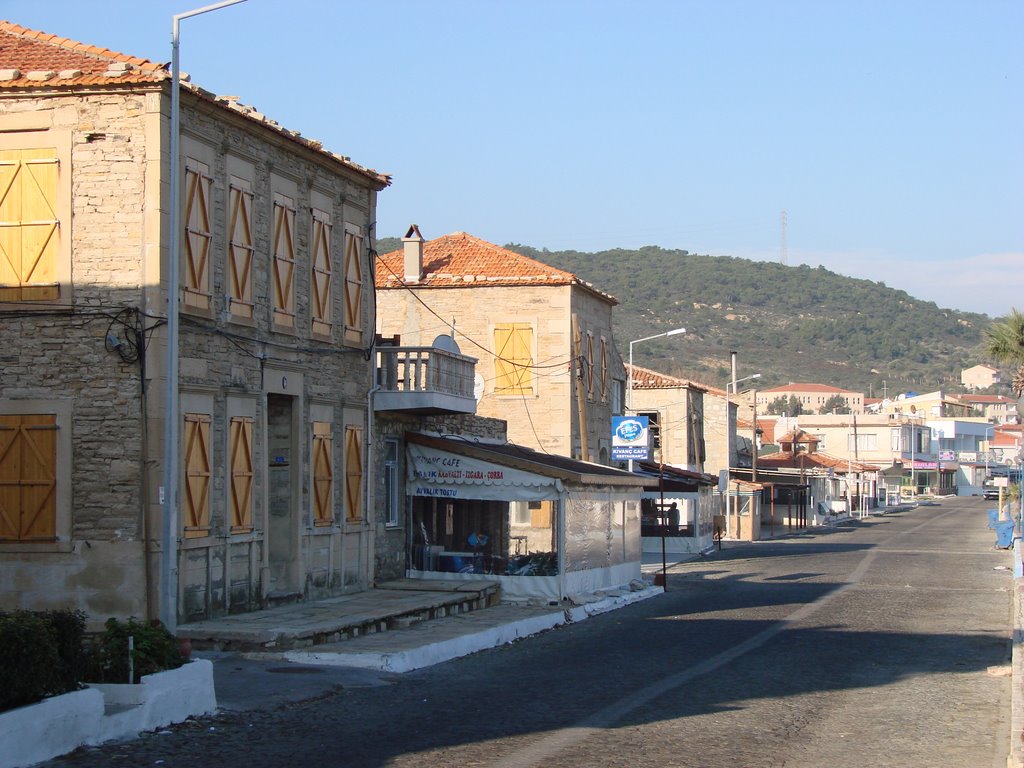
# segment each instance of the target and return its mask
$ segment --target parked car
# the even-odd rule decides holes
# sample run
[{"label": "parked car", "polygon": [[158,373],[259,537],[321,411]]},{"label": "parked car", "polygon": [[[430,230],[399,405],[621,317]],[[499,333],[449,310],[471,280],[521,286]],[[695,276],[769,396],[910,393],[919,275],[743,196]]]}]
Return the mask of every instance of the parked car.
[{"label": "parked car", "polygon": [[998,500],[999,496],[999,488],[995,487],[985,487],[983,491],[983,495],[984,499],[989,500]]}]

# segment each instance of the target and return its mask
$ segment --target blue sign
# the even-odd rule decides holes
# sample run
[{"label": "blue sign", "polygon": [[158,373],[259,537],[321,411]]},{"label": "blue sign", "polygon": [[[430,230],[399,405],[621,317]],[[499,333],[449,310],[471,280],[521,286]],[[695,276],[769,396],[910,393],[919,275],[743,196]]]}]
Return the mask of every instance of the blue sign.
[{"label": "blue sign", "polygon": [[647,460],[649,456],[649,429],[648,416],[631,416],[629,417],[613,417],[612,422],[613,433],[612,438],[612,460]]}]

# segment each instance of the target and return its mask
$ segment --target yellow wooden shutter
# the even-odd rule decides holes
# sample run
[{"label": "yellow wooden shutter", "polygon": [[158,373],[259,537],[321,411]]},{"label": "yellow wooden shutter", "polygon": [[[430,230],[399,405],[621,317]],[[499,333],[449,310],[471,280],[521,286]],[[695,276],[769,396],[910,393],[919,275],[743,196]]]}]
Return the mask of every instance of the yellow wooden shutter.
[{"label": "yellow wooden shutter", "polygon": [[211,475],[210,436],[211,417],[206,414],[184,414],[185,476],[184,523],[185,537],[199,537],[209,535],[209,513],[210,507],[209,490]]},{"label": "yellow wooden shutter", "polygon": [[230,311],[233,317],[249,319],[253,318],[252,277],[252,262],[254,249],[251,217],[253,194],[245,183],[234,181],[229,188],[229,202],[228,285],[228,294]]},{"label": "yellow wooden shutter", "polygon": [[38,541],[53,540],[56,536],[56,447],[57,433],[56,416],[52,414],[0,415],[0,540]]},{"label": "yellow wooden shutter", "polygon": [[276,325],[293,328],[295,324],[295,288],[294,284],[295,252],[294,236],[295,210],[292,200],[282,195],[275,195],[274,206],[273,263],[273,321]]},{"label": "yellow wooden shutter", "polygon": [[345,299],[345,343],[358,345],[363,343],[363,314],[362,310],[363,296],[362,237],[358,230],[346,228],[345,235],[344,259]]},{"label": "yellow wooden shutter", "polygon": [[333,449],[332,426],[330,422],[313,422],[313,431],[313,502],[314,524],[318,526],[326,526],[333,524]]},{"label": "yellow wooden shutter", "polygon": [[183,301],[186,306],[206,310],[210,309],[210,246],[212,238],[211,225],[211,201],[212,179],[209,175],[207,165],[188,160],[185,175],[185,278],[183,284]]},{"label": "yellow wooden shutter", "polygon": [[535,528],[551,528],[552,511],[553,501],[542,501],[540,502],[531,503],[530,507],[531,515],[531,526]]},{"label": "yellow wooden shutter", "polygon": [[0,151],[0,301],[52,300],[58,298],[60,291],[56,276],[60,233],[57,212],[57,199],[59,164],[55,148]]},{"label": "yellow wooden shutter", "polygon": [[529,324],[509,323],[496,325],[494,333],[495,345],[495,391],[499,394],[520,394],[532,392],[532,328]]},{"label": "yellow wooden shutter", "polygon": [[253,469],[252,434],[254,420],[250,417],[232,417],[230,421],[229,440],[231,467],[230,508],[232,532],[246,532],[252,530],[252,493],[254,473]]},{"label": "yellow wooden shutter", "polygon": [[317,335],[330,336],[332,329],[332,263],[331,244],[332,228],[330,215],[314,208],[312,214],[313,224],[311,258],[312,265],[311,288],[312,332]]},{"label": "yellow wooden shutter", "polygon": [[362,450],[362,428],[347,425],[345,430],[346,498],[346,513],[349,520],[357,520],[362,519],[362,493],[363,473]]}]

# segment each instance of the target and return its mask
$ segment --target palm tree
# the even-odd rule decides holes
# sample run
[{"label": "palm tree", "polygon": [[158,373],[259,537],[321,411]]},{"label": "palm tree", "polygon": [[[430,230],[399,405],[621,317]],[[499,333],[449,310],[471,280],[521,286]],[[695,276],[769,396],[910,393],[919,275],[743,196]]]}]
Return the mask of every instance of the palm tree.
[{"label": "palm tree", "polygon": [[1024,314],[1014,308],[1006,318],[991,325],[984,331],[986,352],[994,358],[1002,362],[1017,365],[1011,384],[1014,394],[1019,398],[1024,396]]}]

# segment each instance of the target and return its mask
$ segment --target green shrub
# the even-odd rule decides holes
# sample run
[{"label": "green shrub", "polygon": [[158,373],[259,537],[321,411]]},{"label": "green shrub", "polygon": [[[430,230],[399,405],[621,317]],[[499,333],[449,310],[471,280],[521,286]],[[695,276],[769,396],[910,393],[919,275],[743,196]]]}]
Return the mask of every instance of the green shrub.
[{"label": "green shrub", "polygon": [[179,667],[185,662],[180,653],[177,639],[158,621],[146,623],[130,618],[124,623],[110,617],[105,624],[105,631],[98,639],[91,653],[87,680],[91,682],[118,683],[128,683],[129,668],[128,659],[128,636],[134,637],[134,673],[132,682],[138,682],[142,676],[156,672]]},{"label": "green shrub", "polygon": [[47,615],[23,611],[0,614],[0,680],[5,680],[5,685],[0,686],[0,711],[34,703],[49,695],[66,692],[67,688],[63,688],[60,670],[62,663],[58,650],[57,633]]},{"label": "green shrub", "polygon": [[55,610],[39,614],[50,626],[59,660],[59,664],[55,670],[55,688],[51,693],[58,694],[79,689],[85,674],[87,659],[84,643],[86,615],[80,610]]}]

